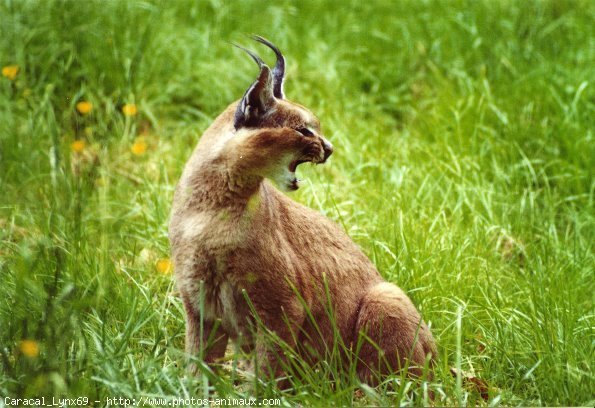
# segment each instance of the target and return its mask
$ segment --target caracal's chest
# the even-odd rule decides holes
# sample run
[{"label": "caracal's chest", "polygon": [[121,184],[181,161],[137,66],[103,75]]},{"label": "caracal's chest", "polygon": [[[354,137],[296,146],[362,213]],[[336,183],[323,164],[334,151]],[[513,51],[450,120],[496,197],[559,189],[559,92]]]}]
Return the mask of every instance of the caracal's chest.
[{"label": "caracal's chest", "polygon": [[179,224],[181,227],[180,239],[200,251],[219,256],[219,254],[231,251],[246,244],[246,240],[249,235],[251,226],[251,220],[247,217],[231,213],[228,209],[217,210],[193,211],[184,215]]},{"label": "caracal's chest", "polygon": [[246,337],[249,333],[249,310],[241,286],[241,269],[232,260],[237,259],[238,252],[244,253],[246,247],[250,247],[252,221],[251,217],[235,213],[225,209],[218,211],[194,212],[186,216],[183,223],[182,238],[195,249],[195,255],[200,261],[194,264],[186,273],[190,274],[192,280],[202,281],[202,287],[203,299],[197,299],[201,304],[205,318],[209,320],[220,319],[224,330],[232,337]]}]

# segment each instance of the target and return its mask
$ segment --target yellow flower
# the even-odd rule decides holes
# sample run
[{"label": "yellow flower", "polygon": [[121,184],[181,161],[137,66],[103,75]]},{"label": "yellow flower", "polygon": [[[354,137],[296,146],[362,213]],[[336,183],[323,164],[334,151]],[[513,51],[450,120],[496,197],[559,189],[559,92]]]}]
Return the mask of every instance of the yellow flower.
[{"label": "yellow flower", "polygon": [[4,66],[2,69],[2,75],[10,80],[14,80],[16,77],[19,71],[19,66],[17,65],[7,65],[9,66]]},{"label": "yellow flower", "polygon": [[131,147],[131,152],[135,155],[139,156],[144,154],[146,151],[148,146],[146,142],[141,138],[137,138],[136,140]]},{"label": "yellow flower", "polygon": [[34,340],[22,340],[19,344],[19,348],[22,353],[26,356],[30,358],[38,357],[39,353],[39,344]]},{"label": "yellow flower", "polygon": [[81,140],[77,140],[71,143],[71,150],[76,153],[81,153],[85,149],[86,145],[85,141]]},{"label": "yellow flower", "polygon": [[135,116],[137,113],[137,108],[135,104],[126,104],[122,107],[122,111],[125,116]]},{"label": "yellow flower", "polygon": [[76,104],[76,108],[79,113],[83,115],[90,113],[93,107],[92,103],[87,101],[81,101]]},{"label": "yellow flower", "polygon": [[164,259],[159,259],[156,263],[156,269],[161,273],[167,275],[171,273],[172,271],[172,264],[169,258],[162,258]]}]

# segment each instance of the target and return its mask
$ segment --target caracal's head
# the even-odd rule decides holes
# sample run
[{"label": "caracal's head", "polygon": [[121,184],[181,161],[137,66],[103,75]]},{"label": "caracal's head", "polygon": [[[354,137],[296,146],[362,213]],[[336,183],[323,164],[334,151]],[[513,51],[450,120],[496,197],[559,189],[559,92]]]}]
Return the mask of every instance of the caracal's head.
[{"label": "caracal's head", "polygon": [[[276,64],[272,70],[254,53],[242,47],[237,46],[247,52],[260,67],[260,74],[254,83],[248,88],[243,97],[238,103],[234,118],[234,130],[244,138],[257,133],[274,133],[275,137],[260,137],[260,142],[270,155],[266,165],[259,169],[264,177],[272,178],[282,189],[297,190],[298,182],[294,174],[298,165],[305,162],[324,163],[332,153],[333,149],[331,144],[322,134],[319,120],[312,112],[303,106],[285,99],[283,87],[285,68],[285,58],[276,46],[262,37],[254,36],[253,39],[271,48],[276,53]],[[283,137],[279,138],[280,130]]]}]

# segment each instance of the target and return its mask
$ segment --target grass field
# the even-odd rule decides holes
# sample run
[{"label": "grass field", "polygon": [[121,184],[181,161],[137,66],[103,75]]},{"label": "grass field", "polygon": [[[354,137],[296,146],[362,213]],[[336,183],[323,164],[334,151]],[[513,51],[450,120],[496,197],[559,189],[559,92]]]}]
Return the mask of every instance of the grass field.
[{"label": "grass field", "polygon": [[[7,397],[86,397],[105,406],[108,397],[236,397],[279,398],[285,406],[418,405],[425,403],[420,392],[401,392],[406,385],[397,378],[377,389],[360,386],[352,375],[328,382],[314,371],[293,391],[279,391],[270,386],[237,381],[233,369],[228,375],[187,377],[183,365],[184,318],[181,303],[174,291],[168,257],[167,222],[175,183],[200,134],[227,105],[240,97],[258,73],[255,64],[228,42],[248,45],[272,63],[273,56],[249,41],[244,34],[259,33],[279,45],[289,61],[286,95],[317,113],[336,152],[325,166],[301,166],[298,172],[307,181],[292,197],[337,221],[373,260],[385,278],[405,288],[430,324],[439,346],[434,405],[595,405],[594,350],[595,126],[595,3],[588,1],[327,1],[167,1],[0,1],[0,11],[0,192],[0,407]],[[450,367],[460,368],[466,374],[453,378]]]}]

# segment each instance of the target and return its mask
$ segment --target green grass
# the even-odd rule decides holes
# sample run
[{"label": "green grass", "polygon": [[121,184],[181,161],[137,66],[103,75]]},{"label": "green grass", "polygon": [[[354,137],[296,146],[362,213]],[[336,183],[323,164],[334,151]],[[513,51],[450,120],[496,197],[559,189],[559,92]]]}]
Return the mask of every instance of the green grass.
[{"label": "green grass", "polygon": [[[595,33],[595,5],[589,1],[354,1],[350,6],[329,1],[263,2],[21,1],[0,2],[0,66],[19,65],[17,78],[0,80],[0,396],[83,396],[105,403],[105,397],[194,396],[280,398],[288,406],[423,404],[423,394],[402,391],[406,383],[396,378],[378,389],[360,388],[354,376],[335,369],[307,372],[295,392],[282,392],[265,383],[235,382],[235,372],[189,378],[183,369],[183,311],[169,275],[158,273],[155,261],[168,257],[167,222],[175,182],[201,133],[230,102],[239,98],[258,72],[252,61],[229,45],[229,40],[247,44],[272,62],[272,56],[243,37],[258,32],[279,45],[288,58],[287,96],[311,108],[319,117],[336,152],[325,166],[299,168],[306,185],[292,197],[336,220],[375,262],[384,277],[405,289],[430,323],[439,346],[440,359],[434,384],[438,405],[594,405],[594,283]],[[487,382],[490,400],[484,401],[475,388],[448,373],[453,365]],[[35,340],[41,349],[36,357],[26,357],[20,349],[23,339]],[[129,150],[138,135],[143,135],[148,150],[138,157]],[[74,105],[83,99],[94,104],[90,115],[79,115]],[[121,106],[135,102],[139,115],[124,118]],[[70,151],[74,139],[87,142],[82,154]]]}]

